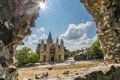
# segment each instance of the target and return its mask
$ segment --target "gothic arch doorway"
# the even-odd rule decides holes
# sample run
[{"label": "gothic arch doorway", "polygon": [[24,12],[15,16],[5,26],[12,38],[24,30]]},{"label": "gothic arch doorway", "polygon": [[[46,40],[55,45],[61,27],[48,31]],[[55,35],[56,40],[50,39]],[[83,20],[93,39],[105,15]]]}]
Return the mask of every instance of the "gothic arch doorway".
[{"label": "gothic arch doorway", "polygon": [[51,56],[51,62],[54,62],[54,56]]},{"label": "gothic arch doorway", "polygon": [[46,62],[46,56],[44,54],[44,58],[43,56],[44,59],[44,62]]}]

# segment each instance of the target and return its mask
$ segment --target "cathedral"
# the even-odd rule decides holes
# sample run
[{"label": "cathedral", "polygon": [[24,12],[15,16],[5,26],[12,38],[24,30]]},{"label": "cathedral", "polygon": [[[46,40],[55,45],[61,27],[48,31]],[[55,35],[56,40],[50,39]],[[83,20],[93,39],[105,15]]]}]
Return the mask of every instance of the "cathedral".
[{"label": "cathedral", "polygon": [[60,45],[57,37],[56,42],[57,43],[54,43],[52,37],[51,32],[49,32],[49,35],[46,42],[46,45],[42,39],[41,44],[38,44],[36,51],[39,53],[40,58],[40,62],[59,62],[64,61],[64,42],[62,38],[60,43]]}]

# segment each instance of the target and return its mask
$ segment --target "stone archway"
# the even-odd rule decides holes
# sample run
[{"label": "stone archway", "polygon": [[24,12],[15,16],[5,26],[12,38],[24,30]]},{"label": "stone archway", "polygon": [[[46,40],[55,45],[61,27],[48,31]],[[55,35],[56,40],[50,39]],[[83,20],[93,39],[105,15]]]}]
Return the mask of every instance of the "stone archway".
[{"label": "stone archway", "polygon": [[51,56],[51,62],[54,62],[54,56]]},{"label": "stone archway", "polygon": [[[34,26],[35,19],[38,17],[39,13],[39,8],[37,2],[35,2],[39,0],[29,0],[33,2],[25,6],[23,5],[27,3],[23,3],[20,1],[18,2],[14,0],[3,0],[5,1],[0,1],[0,9],[1,7],[0,14],[0,25],[3,27],[0,27],[0,36],[0,41],[3,42],[4,46],[1,46],[5,48],[5,49],[2,55],[5,56],[5,61],[3,62],[7,65],[4,67],[8,67],[12,62],[13,64],[13,60],[12,58],[16,49],[16,46],[19,44],[23,44],[22,39],[26,36],[31,34],[31,32],[30,28]],[[96,23],[98,31],[98,37],[100,41],[102,50],[104,51],[105,55],[104,59],[108,62],[118,62],[120,63],[120,25],[120,0],[81,0],[82,4],[83,2],[85,6],[89,13],[93,16],[94,20]],[[31,15],[30,13],[26,11],[30,8],[34,9]],[[5,22],[10,23],[7,25],[2,23],[7,23]],[[5,38],[1,36],[4,36],[7,35]],[[2,31],[1,30],[3,30],[4,27],[5,31]],[[10,35],[11,37],[7,36]],[[21,5],[22,7],[22,8],[20,7]],[[0,58],[2,57],[1,55]],[[7,73],[10,74],[12,73]],[[1,66],[1,62],[0,64]],[[9,41],[6,41],[7,40]],[[11,52],[13,53],[10,53]]]},{"label": "stone archway", "polygon": [[97,34],[100,41],[101,47],[104,53],[104,60],[107,62],[113,63],[115,62],[120,63],[120,0],[81,0],[82,4],[83,2],[85,6],[88,11],[92,16],[95,22],[96,22],[97,30]]}]

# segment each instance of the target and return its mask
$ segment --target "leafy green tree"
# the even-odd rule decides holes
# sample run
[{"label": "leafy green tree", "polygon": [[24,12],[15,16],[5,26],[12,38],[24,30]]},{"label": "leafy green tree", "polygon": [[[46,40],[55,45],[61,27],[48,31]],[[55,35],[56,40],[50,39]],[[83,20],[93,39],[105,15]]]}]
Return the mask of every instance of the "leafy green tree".
[{"label": "leafy green tree", "polygon": [[15,56],[15,58],[19,61],[19,65],[22,65],[27,63],[27,59],[26,61],[27,58],[27,55],[25,53],[24,54],[22,50],[17,50]]},{"label": "leafy green tree", "polygon": [[64,52],[64,56],[66,60],[68,57],[71,57],[71,54],[68,52]]},{"label": "leafy green tree", "polygon": [[70,51],[65,48],[64,51],[64,58],[67,59],[69,57],[71,57]]},{"label": "leafy green tree", "polygon": [[88,59],[96,59],[103,58],[103,53],[101,49],[100,48],[100,44],[98,39],[97,41],[93,43],[93,44],[89,49],[87,53],[88,53],[87,56]]},{"label": "leafy green tree", "polygon": [[28,57],[27,61],[28,59],[28,63],[34,63],[38,61],[39,59],[39,55],[36,53],[30,52],[32,53],[27,54],[27,59]]},{"label": "leafy green tree", "polygon": [[19,61],[19,65],[23,65],[29,63],[34,63],[38,61],[39,59],[39,57],[37,53],[33,53],[30,48],[25,47],[20,50],[17,50],[15,56],[15,58]]},{"label": "leafy green tree", "polygon": [[24,47],[20,50],[22,54],[23,53],[26,54],[31,52],[31,49],[26,47]]}]

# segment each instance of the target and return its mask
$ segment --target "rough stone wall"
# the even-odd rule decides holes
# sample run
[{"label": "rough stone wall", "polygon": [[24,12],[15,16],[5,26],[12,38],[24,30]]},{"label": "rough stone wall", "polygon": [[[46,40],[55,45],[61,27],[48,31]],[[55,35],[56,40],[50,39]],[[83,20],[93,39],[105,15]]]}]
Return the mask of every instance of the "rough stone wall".
[{"label": "rough stone wall", "polygon": [[[117,66],[113,65],[115,66],[110,65],[109,68],[107,65],[106,67],[108,68],[103,67],[105,68],[101,68],[102,66],[95,69],[97,71],[90,70],[92,71],[89,70],[84,73],[88,72],[90,73],[88,73],[82,76],[76,76],[74,80],[120,80],[120,76],[119,71],[120,73],[120,68],[117,64]],[[90,71],[91,72],[89,72],[89,71]]]},{"label": "rough stone wall", "polygon": [[[40,7],[38,3],[41,1],[45,2],[43,1],[45,0],[0,0],[0,65],[5,68],[8,68],[9,66],[13,64],[13,58],[16,48],[18,44],[23,44],[22,39],[26,36],[31,34],[31,27],[34,27],[35,26],[35,22],[36,18],[40,15],[39,14]],[[8,70],[7,72],[9,72],[9,68]],[[12,73],[11,71],[10,71],[11,73]],[[8,73],[9,75],[10,73]]]},{"label": "rough stone wall", "polygon": [[97,31],[98,37],[100,41],[102,50],[103,50],[105,54],[104,57],[105,61],[109,62],[112,63],[110,62],[115,62],[120,63],[120,0],[81,0],[82,3],[84,3],[84,5],[88,11],[92,16],[94,20],[96,23],[97,27]]},{"label": "rough stone wall", "polygon": [[56,72],[56,74],[51,76],[45,77],[45,79],[43,79],[44,77],[39,79],[44,80],[120,80],[120,73],[119,75],[120,69],[120,65],[118,64],[113,64],[105,65],[103,64],[95,67],[93,67],[85,68],[84,70],[80,69],[82,70],[72,71],[68,71],[68,70],[64,72],[62,73],[64,74],[59,74],[59,76]]}]

